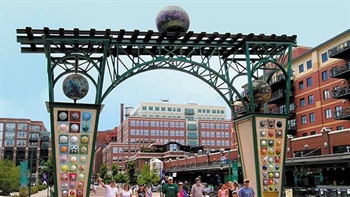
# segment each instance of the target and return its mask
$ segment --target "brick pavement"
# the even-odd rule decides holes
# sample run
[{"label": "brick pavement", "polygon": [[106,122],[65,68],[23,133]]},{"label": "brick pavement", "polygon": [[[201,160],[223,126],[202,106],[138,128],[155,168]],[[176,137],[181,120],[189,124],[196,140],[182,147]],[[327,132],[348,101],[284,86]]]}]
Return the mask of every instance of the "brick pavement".
[{"label": "brick pavement", "polygon": [[[103,189],[100,185],[98,188],[97,186],[97,193],[95,194],[91,192],[90,197],[105,197],[105,192],[104,187]],[[41,191],[35,194],[31,195],[33,197],[47,197],[47,190],[42,190],[44,191]],[[152,197],[160,197],[160,193],[156,192],[153,192]]]}]

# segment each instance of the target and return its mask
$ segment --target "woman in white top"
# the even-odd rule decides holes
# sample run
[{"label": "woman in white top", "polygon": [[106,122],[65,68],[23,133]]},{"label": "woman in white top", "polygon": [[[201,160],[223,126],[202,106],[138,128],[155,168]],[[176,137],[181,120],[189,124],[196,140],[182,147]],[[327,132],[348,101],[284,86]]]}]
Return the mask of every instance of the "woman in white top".
[{"label": "woman in white top", "polygon": [[129,184],[124,184],[124,186],[120,193],[119,192],[119,197],[132,197],[132,190],[131,192]]}]

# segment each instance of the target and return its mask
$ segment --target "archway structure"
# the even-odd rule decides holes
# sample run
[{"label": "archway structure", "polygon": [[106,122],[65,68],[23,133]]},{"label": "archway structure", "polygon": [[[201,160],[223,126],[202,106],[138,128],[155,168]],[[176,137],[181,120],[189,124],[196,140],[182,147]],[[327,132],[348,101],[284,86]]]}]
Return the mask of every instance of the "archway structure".
[{"label": "archway structure", "polygon": [[[60,113],[66,111],[71,115],[76,112],[80,115],[93,115],[96,119],[89,125],[93,128],[90,137],[93,145],[95,143],[100,107],[103,101],[114,88],[124,81],[133,76],[144,72],[159,69],[170,69],[187,73],[200,79],[212,87],[223,98],[230,108],[234,117],[238,117],[234,105],[235,101],[240,101],[240,104],[248,114],[255,113],[257,109],[254,102],[247,102],[254,100],[252,81],[256,79],[263,79],[270,83],[276,73],[285,75],[285,79],[289,79],[291,72],[292,48],[296,43],[296,36],[253,34],[209,33],[204,32],[196,33],[190,31],[186,33],[174,32],[159,32],[134,30],[130,31],[121,30],[115,31],[109,29],[103,30],[81,30],[77,28],[71,30],[59,29],[52,30],[46,27],[42,29],[33,29],[29,27],[23,29],[17,29],[17,40],[21,45],[21,53],[44,53],[47,59],[47,68],[49,87],[49,100],[50,104],[53,151],[59,152],[58,148],[63,148],[59,144],[57,130],[63,129],[61,123],[57,121]],[[58,102],[55,98],[54,89],[59,87],[57,82],[63,77],[73,73],[80,74],[88,78],[96,88],[95,102],[90,106],[84,108],[97,110],[89,111],[69,110],[79,105],[75,102],[67,104]],[[286,103],[289,103],[290,89],[290,80],[286,80]],[[57,163],[56,172],[60,166],[58,160],[62,153],[57,153],[55,157]],[[91,177],[92,162],[89,166],[89,177]],[[61,191],[62,187],[56,185],[55,191]],[[289,104],[287,104],[285,114],[289,114]],[[242,89],[242,83],[246,84],[246,88]],[[91,160],[93,160],[93,154],[89,153]],[[66,119],[70,126],[74,121],[70,122]],[[88,195],[89,190],[85,188]],[[79,196],[78,192],[73,194]]]}]

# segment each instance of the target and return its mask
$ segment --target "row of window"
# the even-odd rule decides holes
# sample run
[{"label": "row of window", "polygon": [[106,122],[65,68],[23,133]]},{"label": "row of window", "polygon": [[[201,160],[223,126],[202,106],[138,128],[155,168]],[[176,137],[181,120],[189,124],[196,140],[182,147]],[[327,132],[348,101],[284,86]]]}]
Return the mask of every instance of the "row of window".
[{"label": "row of window", "polygon": [[[343,126],[336,126],[336,130],[343,130],[346,128]],[[311,130],[310,135],[315,135],[318,133],[316,131],[312,131]],[[302,132],[302,135],[303,137],[308,135],[307,134],[305,131],[303,134]],[[331,130],[332,132],[332,128],[328,128]]]},{"label": "row of window", "polygon": [[[325,118],[328,119],[332,118],[332,110],[329,108],[324,110]],[[335,116],[339,116],[341,115],[342,107],[340,106],[336,106],[335,109]],[[309,122],[312,123],[316,121],[315,118],[315,113],[310,113],[309,116]],[[304,116],[301,116],[301,124],[307,124],[307,119],[306,115],[302,115]]]},{"label": "row of window", "polygon": [[[181,108],[169,107],[150,106],[149,106],[142,106],[142,110],[154,111],[161,111],[166,112],[164,111],[173,112],[181,112]],[[207,109],[197,109],[197,112],[200,113],[208,113],[221,114],[225,114],[225,111],[223,110],[219,110],[211,109],[213,110]],[[185,113],[194,113],[194,109],[190,108],[186,108],[185,111]]]},{"label": "row of window", "polygon": [[[321,60],[323,64],[325,62],[328,61],[328,52],[324,52],[326,53],[321,54]],[[306,63],[306,68],[307,70],[312,68],[312,60],[308,60]],[[300,64],[299,67],[299,73],[305,72],[304,71],[304,64]]]},{"label": "row of window", "polygon": [[[165,108],[167,107],[152,106],[148,106],[148,111],[166,111],[167,108],[167,111],[172,112],[170,111],[175,112],[181,112],[181,108],[175,108],[169,107]],[[147,110],[147,106],[142,106],[142,110]]]},{"label": "row of window", "polygon": [[[328,74],[328,70],[324,71],[320,74],[322,74],[322,82],[324,82],[328,80],[329,78]],[[307,87],[312,87],[313,83],[312,77],[308,77],[307,79],[306,77],[306,83]],[[299,90],[303,90],[304,88],[304,81],[302,80],[298,82]]]},{"label": "row of window", "polygon": [[130,126],[135,126],[156,127],[169,127],[184,128],[184,122],[177,122],[159,121],[146,121],[140,120],[142,121],[136,120],[131,120],[130,122]]},{"label": "row of window", "polygon": [[[14,132],[16,129],[16,123],[0,123],[0,132],[4,131],[4,124],[5,126],[5,131],[8,132]],[[17,126],[17,130],[27,130],[28,128],[28,124],[26,123],[18,123]],[[30,126],[31,130],[32,131],[40,131],[40,126],[38,125],[32,125]]]},{"label": "row of window", "polygon": [[[200,117],[196,118],[192,117],[185,117],[188,121],[205,120],[225,120],[225,118],[213,117]],[[169,116],[163,115],[144,115],[146,114],[142,115],[142,117],[146,117],[153,118],[153,117],[158,118],[167,118],[180,119],[183,117],[179,116],[175,116],[167,115]]]},{"label": "row of window", "polygon": [[200,124],[201,128],[206,129],[229,129],[230,125],[229,127],[229,124],[222,124],[206,123],[202,123]]},{"label": "row of window", "polygon": [[201,140],[202,147],[203,146],[230,146],[230,140]]},{"label": "row of window", "polygon": [[[309,95],[308,98],[308,105],[310,105],[314,104],[314,96],[313,95]],[[306,105],[305,98],[301,98],[300,101],[300,107],[305,107]]]},{"label": "row of window", "polygon": [[216,135],[216,137],[220,137],[229,138],[230,136],[230,132],[226,132],[220,131],[222,132],[218,131],[220,132],[208,131],[202,131],[201,133],[201,137],[215,137],[215,133]]},{"label": "row of window", "polygon": [[[27,141],[25,140],[16,140],[16,146],[19,147],[26,147],[27,145]],[[5,146],[14,146],[15,144],[15,140],[13,139],[8,139],[6,140],[5,141]],[[31,142],[30,141],[29,146],[37,146],[37,142]],[[0,148],[2,144],[2,141],[0,141]]]},{"label": "row of window", "polygon": [[131,129],[130,131],[130,135],[133,136],[152,136],[169,136],[169,132],[170,134],[170,136],[184,136],[185,131],[183,130],[170,130],[170,133],[169,130],[150,130],[150,131],[146,129],[145,130],[141,129]]}]

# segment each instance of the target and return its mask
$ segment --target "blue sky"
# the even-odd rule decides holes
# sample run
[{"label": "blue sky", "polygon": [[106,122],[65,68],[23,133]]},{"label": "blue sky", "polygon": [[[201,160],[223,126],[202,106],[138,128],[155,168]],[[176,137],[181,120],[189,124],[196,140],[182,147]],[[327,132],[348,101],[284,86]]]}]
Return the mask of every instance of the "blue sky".
[{"label": "blue sky", "polygon": [[[156,32],[155,19],[159,11],[167,5],[179,5],[187,11],[191,19],[190,30],[195,32],[244,33],[254,33],[298,35],[298,45],[313,47],[350,28],[350,0],[295,0],[257,1],[259,0],[193,1],[188,0],[180,1],[133,1],[104,0],[98,1],[68,0],[54,1],[34,0],[30,1],[0,0],[0,118],[28,118],[34,120],[42,120],[50,130],[49,115],[46,110],[45,103],[48,99],[48,89],[46,69],[46,59],[44,54],[20,54],[20,46],[16,41],[16,29],[28,27],[41,29],[46,26],[52,29],[64,28],[69,29],[77,28],[82,29],[94,28],[100,30],[109,28],[113,30],[125,29],[131,31],[138,29],[144,31],[151,29]],[[226,105],[222,98],[205,83],[191,76],[178,72],[161,70],[149,72],[132,77],[113,90],[104,102],[105,106],[100,116],[99,130],[111,129],[119,125],[120,103],[136,107],[140,101],[159,101],[164,97],[175,103],[184,103],[193,102],[205,105]],[[63,96],[57,101],[68,101]]]}]

